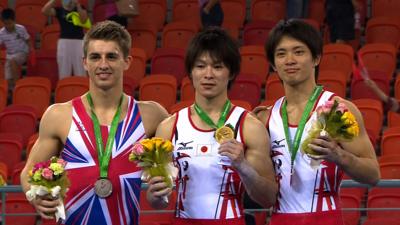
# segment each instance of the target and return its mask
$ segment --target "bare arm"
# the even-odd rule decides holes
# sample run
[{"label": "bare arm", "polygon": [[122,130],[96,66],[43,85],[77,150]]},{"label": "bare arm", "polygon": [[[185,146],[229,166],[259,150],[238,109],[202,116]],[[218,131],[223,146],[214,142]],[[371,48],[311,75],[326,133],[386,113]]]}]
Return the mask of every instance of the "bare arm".
[{"label": "bare arm", "polygon": [[145,129],[146,136],[148,137],[152,137],[155,135],[158,125],[165,119],[169,116],[168,112],[159,104],[155,102],[151,101],[137,101]]},{"label": "bare arm", "polygon": [[219,0],[209,0],[205,6],[204,5],[203,11],[207,14],[209,14],[210,11],[214,6],[215,5],[217,4]]},{"label": "bare arm", "polygon": [[247,147],[246,151],[244,154],[243,144],[233,140],[226,141],[220,145],[220,154],[228,156],[232,161],[232,165],[238,172],[249,196],[255,201],[264,207],[267,208],[271,206],[275,203],[278,189],[275,179],[275,174],[270,156],[269,141],[269,137],[265,128],[262,123],[250,114],[245,118],[243,130],[244,140]]},{"label": "bare arm", "polygon": [[310,147],[314,150],[321,153],[322,155],[313,157],[327,160],[335,163],[347,174],[353,179],[359,182],[374,185],[379,181],[380,177],[379,165],[376,158],[375,152],[367,134],[361,113],[354,104],[346,100],[336,97],[337,100],[345,103],[349,110],[349,111],[353,113],[359,125],[359,135],[351,141],[338,143],[327,137],[320,137],[313,140]]},{"label": "bare arm", "polygon": [[369,79],[364,79],[364,83],[378,96],[381,100],[382,101],[386,103],[388,102],[389,98],[377,85],[373,80]]},{"label": "bare arm", "polygon": [[[48,160],[53,156],[59,156],[64,141],[62,135],[65,133],[66,125],[70,124],[71,118],[67,119],[68,111],[69,106],[66,102],[65,104],[57,104],[49,107],[42,118],[39,129],[39,135],[38,139],[34,145],[24,168],[21,173],[21,183],[24,193],[30,189],[30,185],[28,182],[28,173],[36,163]],[[55,208],[59,203],[60,199],[52,200],[38,197],[30,202],[33,205],[42,217],[50,219],[56,210]],[[65,121],[65,123],[60,123],[60,121]]]},{"label": "bare arm", "polygon": [[[153,177],[148,182],[149,186],[147,190],[147,199],[153,208],[160,209],[166,208],[169,204],[163,200],[162,197],[164,196],[168,196],[172,193],[172,189],[168,187],[166,183],[162,177]],[[157,131],[155,137],[159,137],[170,140],[172,132],[174,127],[174,123],[176,119],[175,115],[173,115],[165,120],[158,126]]]},{"label": "bare arm", "polygon": [[81,5],[78,0],[75,0],[76,2],[77,11],[79,15],[80,19],[80,20],[83,24],[88,18],[88,15],[86,9],[84,9]]},{"label": "bare arm", "polygon": [[54,16],[56,15],[56,11],[55,11],[54,7],[56,0],[50,0],[43,6],[42,11],[42,13],[47,16]]}]

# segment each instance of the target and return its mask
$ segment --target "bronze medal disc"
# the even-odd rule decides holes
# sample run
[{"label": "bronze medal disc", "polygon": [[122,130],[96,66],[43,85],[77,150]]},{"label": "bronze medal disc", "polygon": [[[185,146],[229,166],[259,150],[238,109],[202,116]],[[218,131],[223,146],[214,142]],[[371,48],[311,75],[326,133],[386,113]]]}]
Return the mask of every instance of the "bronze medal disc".
[{"label": "bronze medal disc", "polygon": [[95,182],[94,186],[94,190],[96,194],[97,195],[101,198],[106,198],[111,195],[112,191],[112,184],[110,180],[106,178],[100,178]]},{"label": "bronze medal disc", "polygon": [[215,131],[215,139],[216,139],[218,143],[220,143],[225,140],[229,140],[234,138],[234,133],[233,129],[227,126],[223,126],[219,128]]}]

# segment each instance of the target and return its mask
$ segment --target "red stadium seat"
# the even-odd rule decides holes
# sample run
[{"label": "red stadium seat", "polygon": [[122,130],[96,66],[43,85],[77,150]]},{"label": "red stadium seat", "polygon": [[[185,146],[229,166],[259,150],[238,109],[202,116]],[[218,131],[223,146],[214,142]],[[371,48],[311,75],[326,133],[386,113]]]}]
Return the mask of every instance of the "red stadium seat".
[{"label": "red stadium seat", "polygon": [[[400,188],[372,188],[368,193],[367,208],[400,208]],[[377,211],[369,210],[367,214],[368,219],[385,218],[391,218],[396,219],[398,222],[400,218],[400,214],[388,210],[386,211],[381,210]]]},{"label": "red stadium seat", "polygon": [[132,60],[129,68],[125,71],[124,72],[124,77],[129,77],[135,81],[138,84],[143,77],[145,76],[146,70],[146,64],[147,58],[145,50],[140,48],[132,48],[131,51]]},{"label": "red stadium seat", "polygon": [[0,79],[0,112],[6,107],[8,99],[8,81],[5,79]]},{"label": "red stadium seat", "polygon": [[251,108],[253,108],[259,104],[260,103],[261,93],[261,81],[257,75],[251,74],[239,74],[241,75],[237,76],[233,84],[229,90],[228,95],[230,99],[242,100],[247,102],[251,104]]},{"label": "red stadium seat", "polygon": [[44,77],[28,77],[20,79],[16,83],[16,85],[13,91],[13,104],[19,104],[33,106],[31,107],[35,108],[37,117],[40,118],[50,104],[51,92],[51,85],[50,80]]},{"label": "red stadium seat", "polygon": [[56,103],[66,102],[73,99],[74,98],[82,95],[88,91],[89,89],[89,79],[88,77],[74,76],[70,76],[72,77],[67,77],[62,79],[58,81],[54,94]]},{"label": "red stadium seat", "polygon": [[222,9],[224,13],[224,22],[227,21],[231,22],[235,24],[239,27],[242,27],[246,17],[246,1],[244,0],[222,0],[221,3]]},{"label": "red stadium seat", "polygon": [[253,74],[257,75],[262,83],[264,84],[269,72],[269,64],[267,60],[265,55],[265,51],[263,46],[243,46],[240,48],[241,62],[241,70],[240,72],[244,74]]},{"label": "red stadium seat", "polygon": [[352,72],[352,68],[354,55],[354,50],[348,45],[342,44],[338,44],[328,44],[324,45],[323,50],[323,55],[319,66],[321,71],[326,70],[335,71],[341,71],[346,77],[346,81],[350,81],[351,76]]},{"label": "red stadium seat", "polygon": [[400,127],[392,127],[387,129],[382,133],[381,148],[381,154],[382,156],[395,155],[400,154]]},{"label": "red stadium seat", "polygon": [[178,48],[186,50],[187,47],[190,41],[198,31],[199,27],[195,24],[185,21],[180,21],[178,22],[172,22],[166,25],[163,30],[162,37],[162,47],[167,48]]},{"label": "red stadium seat", "polygon": [[251,20],[261,20],[278,21],[285,18],[286,12],[286,5],[285,1],[277,0],[252,0],[251,3],[250,10],[250,14]]},{"label": "red stadium seat", "polygon": [[55,88],[58,80],[58,68],[56,56],[56,50],[36,50],[35,52],[36,64],[34,65],[28,63],[26,73],[27,77],[35,76],[44,77],[48,78],[51,82],[52,91]]},{"label": "red stadium seat", "polygon": [[[23,140],[21,135],[18,133],[10,133],[6,132],[8,133],[0,133],[0,162],[1,162],[5,163],[10,170],[18,163],[22,161]],[[7,177],[4,178],[7,180]]]},{"label": "red stadium seat", "polygon": [[0,133],[2,132],[19,133],[22,137],[22,141],[24,147],[27,143],[30,136],[36,132],[37,122],[37,117],[34,108],[30,106],[24,105],[17,105],[13,104],[6,107],[0,114]]},{"label": "red stadium seat", "polygon": [[279,77],[276,73],[271,73],[273,74],[270,74],[267,80],[265,88],[265,100],[276,100],[281,97],[285,95],[283,86],[282,82]]},{"label": "red stadium seat", "polygon": [[271,21],[262,20],[258,21],[252,21],[245,24],[243,31],[243,45],[259,45],[264,46],[268,38],[269,33],[276,23],[275,21]]},{"label": "red stadium seat", "polygon": [[380,132],[382,128],[383,120],[383,113],[382,104],[380,101],[373,99],[356,99],[351,101],[357,106],[361,113],[363,117],[365,128],[371,132],[375,137],[379,137]]},{"label": "red stadium seat", "polygon": [[143,78],[140,82],[139,91],[139,100],[148,100],[155,101],[161,104],[164,108],[168,109],[170,107],[176,102],[177,90],[177,84],[176,79],[173,75],[157,74],[157,75],[153,74]]},{"label": "red stadium seat", "polygon": [[177,48],[158,48],[152,58],[151,63],[151,74],[169,74],[175,76],[177,80],[178,84],[180,84],[184,76],[186,76],[185,64],[184,60],[185,56],[185,50]]},{"label": "red stadium seat", "polygon": [[180,99],[181,101],[194,100],[195,96],[195,92],[193,87],[192,82],[188,76],[187,76],[183,78],[180,87]]}]

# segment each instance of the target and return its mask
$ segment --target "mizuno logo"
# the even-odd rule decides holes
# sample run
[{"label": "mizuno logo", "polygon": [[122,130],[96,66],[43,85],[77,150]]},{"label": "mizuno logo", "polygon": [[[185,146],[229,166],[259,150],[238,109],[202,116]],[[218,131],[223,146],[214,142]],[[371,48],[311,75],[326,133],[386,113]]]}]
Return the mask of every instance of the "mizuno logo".
[{"label": "mizuno logo", "polygon": [[280,143],[286,139],[282,139],[280,140],[276,140],[272,141],[272,145],[271,149],[273,149],[285,147],[285,145]]},{"label": "mizuno logo", "polygon": [[281,141],[282,143],[282,141],[286,139],[282,139],[280,140],[274,140],[273,143],[276,143],[274,144],[279,145]]},{"label": "mizuno logo", "polygon": [[193,142],[194,141],[189,141],[191,142],[182,142],[177,144],[180,145],[184,148],[186,148],[187,145]]},{"label": "mizuno logo", "polygon": [[182,142],[178,143],[178,147],[179,146],[177,149],[178,151],[181,150],[193,150],[193,147],[191,146],[187,146],[192,143],[194,142],[192,141],[188,141],[190,142]]}]

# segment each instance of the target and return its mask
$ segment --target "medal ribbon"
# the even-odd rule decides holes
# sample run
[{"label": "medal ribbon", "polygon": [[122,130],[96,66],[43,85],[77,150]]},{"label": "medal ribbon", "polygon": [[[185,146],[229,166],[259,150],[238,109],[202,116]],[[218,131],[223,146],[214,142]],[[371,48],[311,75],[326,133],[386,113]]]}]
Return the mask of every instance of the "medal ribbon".
[{"label": "medal ribbon", "polygon": [[285,135],[289,149],[291,157],[291,174],[293,174],[293,169],[294,163],[299,147],[303,131],[309,114],[322,90],[322,86],[316,86],[313,91],[313,92],[309,98],[301,117],[301,119],[298,125],[293,142],[289,133],[288,117],[287,112],[287,107],[286,109],[287,104],[286,100],[283,102],[282,107],[282,118],[284,129]]},{"label": "medal ribbon", "polygon": [[86,96],[91,110],[91,118],[93,123],[97,149],[100,167],[100,178],[108,178],[108,168],[112,150],[113,144],[115,139],[115,135],[119,120],[121,112],[121,106],[123,99],[123,95],[121,96],[117,110],[114,115],[112,122],[105,149],[104,152],[103,145],[104,147],[100,128],[100,124],[98,119],[94,111],[94,107],[92,98],[89,92]]},{"label": "medal ribbon", "polygon": [[225,103],[221,112],[219,120],[218,121],[216,125],[203,109],[201,109],[201,107],[197,105],[197,103],[194,104],[194,108],[196,112],[199,116],[206,124],[215,129],[217,129],[223,126],[225,122],[231,106],[231,101],[230,103],[229,98]]}]

